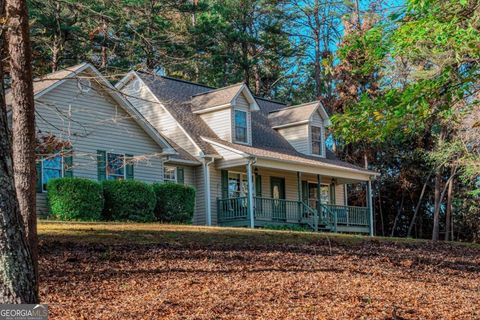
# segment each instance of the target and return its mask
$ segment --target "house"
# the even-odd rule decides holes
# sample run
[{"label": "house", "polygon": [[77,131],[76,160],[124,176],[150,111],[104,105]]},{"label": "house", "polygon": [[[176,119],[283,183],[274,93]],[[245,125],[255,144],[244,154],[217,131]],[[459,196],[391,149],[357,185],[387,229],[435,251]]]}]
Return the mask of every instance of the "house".
[{"label": "house", "polygon": [[[113,179],[138,179],[147,182],[155,182],[173,179],[169,166],[176,166],[175,181],[192,183],[192,176],[187,174],[183,175],[183,168],[200,165],[199,161],[172,141],[162,135],[108,81],[91,64],[83,63],[34,80],[34,96],[36,112],[36,122],[37,136],[42,143],[38,151],[37,172],[37,210],[39,215],[49,214],[46,199],[46,184],[51,179],[64,176],[73,176],[98,180]],[[9,105],[11,98],[11,94],[7,92],[6,99]],[[185,173],[192,172],[186,168]]]},{"label": "house", "polygon": [[[373,218],[370,180],[379,174],[339,160],[326,147],[325,129],[330,123],[329,116],[319,101],[289,107],[282,103],[253,96],[244,82],[221,88],[214,88],[165,76],[131,71],[115,86],[153,128],[195,160],[182,168],[186,183],[191,184],[196,188],[197,194],[194,223],[200,225],[241,226],[302,225],[317,230],[373,233]],[[347,206],[346,184],[366,184],[368,207]],[[166,166],[170,179],[175,180],[181,167],[172,163]]]}]

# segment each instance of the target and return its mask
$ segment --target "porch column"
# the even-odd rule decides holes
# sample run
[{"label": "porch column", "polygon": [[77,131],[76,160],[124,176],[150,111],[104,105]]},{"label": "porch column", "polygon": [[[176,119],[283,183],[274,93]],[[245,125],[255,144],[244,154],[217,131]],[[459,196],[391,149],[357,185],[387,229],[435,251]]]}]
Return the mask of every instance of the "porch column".
[{"label": "porch column", "polygon": [[316,216],[314,217],[315,223],[314,222],[315,227],[315,231],[318,231],[318,227],[319,217],[322,217],[321,197],[321,177],[318,173],[317,176],[317,205]]},{"label": "porch column", "polygon": [[254,207],[253,186],[252,161],[250,158],[247,163],[247,178],[248,190],[247,201],[249,221],[250,223],[250,228],[254,228]]},{"label": "porch column", "polygon": [[367,183],[367,206],[369,214],[369,222],[370,232],[370,236],[374,236],[373,214],[373,210],[372,193],[371,181],[370,179]]}]

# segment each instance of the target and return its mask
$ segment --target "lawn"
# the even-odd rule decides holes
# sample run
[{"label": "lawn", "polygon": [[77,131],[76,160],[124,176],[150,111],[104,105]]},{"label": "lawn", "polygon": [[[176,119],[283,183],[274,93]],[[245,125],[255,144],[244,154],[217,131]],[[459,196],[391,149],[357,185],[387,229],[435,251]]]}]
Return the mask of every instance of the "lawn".
[{"label": "lawn", "polygon": [[315,233],[196,227],[179,225],[100,223],[64,223],[43,221],[39,223],[41,300],[49,304],[51,319],[346,319],[480,319],[480,246],[454,243],[432,243],[428,241],[401,240]]}]

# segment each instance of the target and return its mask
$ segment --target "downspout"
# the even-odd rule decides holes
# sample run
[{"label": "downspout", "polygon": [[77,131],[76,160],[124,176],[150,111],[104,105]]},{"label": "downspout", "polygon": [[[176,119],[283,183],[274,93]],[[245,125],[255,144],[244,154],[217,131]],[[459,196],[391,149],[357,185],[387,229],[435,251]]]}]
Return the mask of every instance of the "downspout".
[{"label": "downspout", "polygon": [[205,198],[205,202],[206,216],[207,226],[211,226],[212,224],[211,198],[210,181],[210,173],[209,166],[214,162],[214,158],[212,156],[209,161],[206,160],[208,156],[204,155],[202,155],[203,161],[204,178]]}]

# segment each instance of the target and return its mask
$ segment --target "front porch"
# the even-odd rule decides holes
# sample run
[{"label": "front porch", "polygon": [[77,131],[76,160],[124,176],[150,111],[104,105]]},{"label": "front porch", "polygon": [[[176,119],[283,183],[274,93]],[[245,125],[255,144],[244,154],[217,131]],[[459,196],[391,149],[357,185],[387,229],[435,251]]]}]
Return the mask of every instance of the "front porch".
[{"label": "front porch", "polygon": [[[317,231],[360,233],[372,233],[371,212],[368,205],[371,201],[370,182],[339,175],[315,174],[311,172],[302,172],[262,166],[257,162],[254,167],[253,163],[244,165],[226,166],[220,168],[220,184],[215,201],[216,223],[221,226],[256,227],[283,226],[298,226]],[[365,200],[366,206],[348,206],[347,185],[360,184],[364,184],[367,196]]]},{"label": "front porch", "polygon": [[[316,231],[346,232],[357,233],[370,233],[369,211],[367,207],[359,207],[342,205],[326,204],[317,204],[319,210],[311,207],[302,201],[257,197],[253,197],[253,227],[282,226],[300,226],[310,228]],[[241,197],[222,199],[217,199],[218,224],[224,226],[234,226],[245,227],[252,226],[251,218],[248,213],[248,197]]]}]

